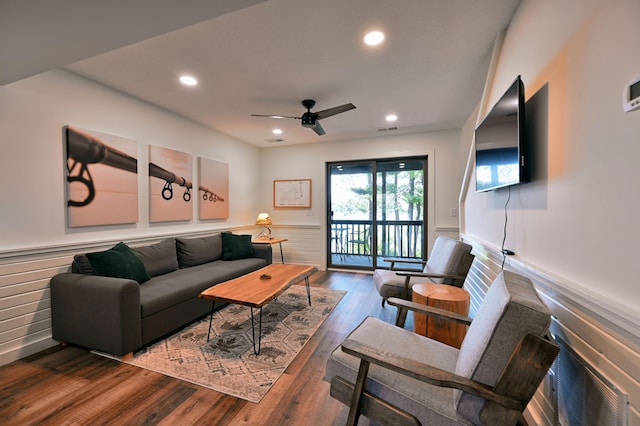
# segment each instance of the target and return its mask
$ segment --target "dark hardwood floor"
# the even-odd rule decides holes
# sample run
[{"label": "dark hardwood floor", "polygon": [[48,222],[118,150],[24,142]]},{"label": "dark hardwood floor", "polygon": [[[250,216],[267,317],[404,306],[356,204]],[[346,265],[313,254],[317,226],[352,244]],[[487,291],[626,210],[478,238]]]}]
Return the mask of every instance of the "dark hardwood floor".
[{"label": "dark hardwood floor", "polygon": [[343,405],[329,396],[329,384],[323,380],[326,361],[331,350],[368,315],[376,316],[392,323],[395,317],[394,307],[381,307],[380,298],[373,285],[371,275],[340,272],[318,272],[311,277],[311,286],[347,290],[347,294],[258,405],[176,379],[93,354],[84,349],[58,346],[7,365],[0,368],[0,425],[61,424],[198,425],[331,425],[344,416]]}]

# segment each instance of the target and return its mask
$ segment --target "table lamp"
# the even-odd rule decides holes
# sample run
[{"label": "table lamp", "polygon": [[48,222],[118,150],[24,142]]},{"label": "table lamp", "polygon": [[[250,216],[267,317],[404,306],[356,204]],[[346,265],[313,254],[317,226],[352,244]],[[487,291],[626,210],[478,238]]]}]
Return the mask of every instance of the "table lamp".
[{"label": "table lamp", "polygon": [[262,231],[257,237],[257,239],[271,239],[271,229],[267,225],[273,225],[268,213],[259,213],[259,214],[256,220],[256,225],[262,225],[263,227]]}]

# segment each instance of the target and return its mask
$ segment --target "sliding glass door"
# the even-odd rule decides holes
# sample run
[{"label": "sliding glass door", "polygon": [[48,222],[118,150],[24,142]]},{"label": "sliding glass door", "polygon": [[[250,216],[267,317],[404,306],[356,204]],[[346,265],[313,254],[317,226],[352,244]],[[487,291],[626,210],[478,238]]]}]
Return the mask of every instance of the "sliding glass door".
[{"label": "sliding glass door", "polygon": [[385,265],[384,257],[399,257],[422,258],[425,252],[425,211],[424,194],[426,170],[426,157],[416,158],[409,158],[327,163],[327,204],[329,208],[327,216],[327,251],[328,267],[334,267],[370,270]]}]

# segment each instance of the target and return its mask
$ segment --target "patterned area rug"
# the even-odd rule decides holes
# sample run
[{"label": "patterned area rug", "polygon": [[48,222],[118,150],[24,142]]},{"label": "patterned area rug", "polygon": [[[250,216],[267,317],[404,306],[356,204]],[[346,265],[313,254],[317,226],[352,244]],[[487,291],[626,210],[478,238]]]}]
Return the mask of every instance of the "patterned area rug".
[{"label": "patterned area rug", "polygon": [[[214,313],[210,339],[207,343],[208,316],[190,325],[167,338],[138,352],[127,363],[199,385],[256,403],[259,402],[347,292],[320,288],[311,288],[312,306],[308,305],[305,285],[294,285],[272,302],[263,307],[262,326],[262,343],[259,355],[254,354],[251,332],[250,308],[237,305],[229,305]],[[254,309],[257,333],[259,309]]]}]

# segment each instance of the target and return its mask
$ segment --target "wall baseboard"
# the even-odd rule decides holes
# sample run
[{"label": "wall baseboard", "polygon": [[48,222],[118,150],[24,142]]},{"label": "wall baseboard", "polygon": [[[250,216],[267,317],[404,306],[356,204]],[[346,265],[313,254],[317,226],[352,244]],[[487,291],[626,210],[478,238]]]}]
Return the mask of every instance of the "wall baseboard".
[{"label": "wall baseboard", "polygon": [[55,346],[61,343],[54,340],[50,337],[48,337],[41,340],[25,344],[24,342],[19,342],[16,348],[0,354],[0,366],[5,365],[37,353]]}]

